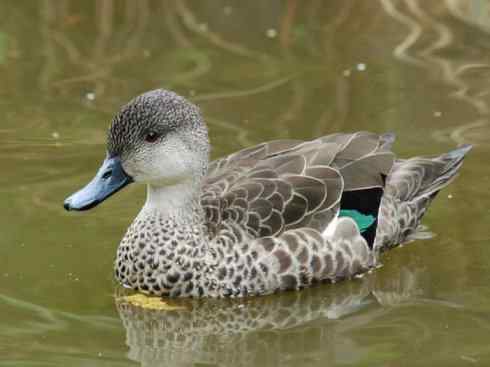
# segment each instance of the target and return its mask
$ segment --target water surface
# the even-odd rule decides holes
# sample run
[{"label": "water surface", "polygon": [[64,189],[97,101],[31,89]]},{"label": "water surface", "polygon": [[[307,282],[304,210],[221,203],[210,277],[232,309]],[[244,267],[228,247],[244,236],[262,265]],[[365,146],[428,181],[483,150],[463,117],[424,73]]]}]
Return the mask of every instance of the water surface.
[{"label": "water surface", "polygon": [[[488,155],[490,151],[490,2],[485,0],[273,1],[94,1],[0,1],[0,205],[0,366],[214,366],[443,366],[488,365],[490,361],[490,232],[487,220],[490,205]],[[186,304],[186,310],[163,313],[144,311],[115,302],[112,264],[119,239],[144,200],[144,187],[130,187],[93,211],[81,214],[65,213],[62,208],[63,198],[89,180],[104,157],[106,129],[114,112],[131,97],[158,86],[172,89],[198,102],[209,125],[214,158],[265,140],[280,138],[310,138],[338,131],[393,131],[399,136],[394,149],[402,156],[443,153],[464,142],[476,145],[457,180],[439,195],[424,221],[437,236],[393,250],[383,257],[384,266],[363,279],[292,293],[240,301],[197,301]]]}]

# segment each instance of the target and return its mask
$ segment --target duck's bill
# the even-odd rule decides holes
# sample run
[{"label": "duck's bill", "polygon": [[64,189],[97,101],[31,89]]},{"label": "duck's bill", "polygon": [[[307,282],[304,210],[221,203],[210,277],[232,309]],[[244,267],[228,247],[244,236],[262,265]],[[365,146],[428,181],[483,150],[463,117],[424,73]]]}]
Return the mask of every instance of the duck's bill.
[{"label": "duck's bill", "polygon": [[89,184],[66,199],[64,203],[64,208],[67,210],[74,210],[81,211],[90,209],[96,206],[115,193],[133,181],[131,177],[125,173],[121,164],[119,157],[109,157],[106,158],[96,175]]}]

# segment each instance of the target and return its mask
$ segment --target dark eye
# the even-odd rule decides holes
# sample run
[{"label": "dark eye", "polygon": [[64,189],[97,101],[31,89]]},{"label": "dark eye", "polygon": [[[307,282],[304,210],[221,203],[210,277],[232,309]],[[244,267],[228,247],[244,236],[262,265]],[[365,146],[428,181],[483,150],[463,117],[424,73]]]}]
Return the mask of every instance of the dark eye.
[{"label": "dark eye", "polygon": [[156,141],[159,137],[159,134],[153,131],[146,133],[145,139],[147,142],[152,143]]}]

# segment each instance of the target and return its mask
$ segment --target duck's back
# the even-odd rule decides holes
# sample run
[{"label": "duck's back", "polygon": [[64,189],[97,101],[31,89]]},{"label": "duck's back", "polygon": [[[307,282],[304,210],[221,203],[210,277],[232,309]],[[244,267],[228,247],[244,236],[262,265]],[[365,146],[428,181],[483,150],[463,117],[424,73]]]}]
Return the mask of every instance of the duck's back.
[{"label": "duck's back", "polygon": [[264,143],[241,151],[211,163],[208,175],[203,184],[202,204],[206,211],[207,224],[212,234],[218,233],[222,227],[230,223],[240,226],[253,238],[268,236],[277,236],[288,230],[298,228],[312,228],[322,233],[337,214],[352,216],[358,225],[364,221],[368,225],[363,234],[371,245],[376,231],[376,219],[386,178],[393,164],[394,156],[389,150],[394,137],[390,134],[381,135],[365,132],[359,132],[352,134],[334,134],[310,141],[288,140],[281,140]]},{"label": "duck's back", "polygon": [[378,252],[417,237],[420,220],[433,197],[455,177],[470,146],[466,146],[435,158],[416,158],[394,161],[394,154],[390,151],[394,138],[392,134],[378,135],[365,132],[351,134],[334,134],[311,141],[284,140],[265,143],[236,153],[212,163],[203,186],[202,204],[206,213],[206,222],[211,240],[216,246],[216,266],[211,284],[216,284],[222,295],[264,294],[280,289],[297,289],[322,280],[334,281],[359,274],[376,265]]}]

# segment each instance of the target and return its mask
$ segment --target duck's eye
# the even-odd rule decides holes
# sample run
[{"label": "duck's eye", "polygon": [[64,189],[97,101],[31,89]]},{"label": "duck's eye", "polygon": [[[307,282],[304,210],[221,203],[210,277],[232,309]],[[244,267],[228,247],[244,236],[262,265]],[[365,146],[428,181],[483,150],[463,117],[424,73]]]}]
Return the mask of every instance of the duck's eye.
[{"label": "duck's eye", "polygon": [[145,137],[146,142],[152,143],[156,141],[159,137],[158,133],[151,131],[152,132],[148,132]]}]

